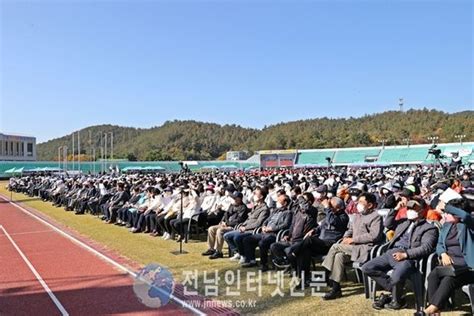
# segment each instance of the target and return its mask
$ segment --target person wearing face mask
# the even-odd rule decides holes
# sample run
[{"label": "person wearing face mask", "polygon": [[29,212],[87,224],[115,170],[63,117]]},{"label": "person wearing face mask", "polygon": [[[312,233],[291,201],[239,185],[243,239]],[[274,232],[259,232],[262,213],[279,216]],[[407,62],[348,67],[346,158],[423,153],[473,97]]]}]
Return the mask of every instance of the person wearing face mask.
[{"label": "person wearing face mask", "polygon": [[316,188],[316,189],[313,193],[315,200],[314,205],[317,210],[317,223],[321,223],[324,219],[325,215],[324,209],[325,207],[323,203],[323,202],[327,200],[328,188],[326,185],[320,185],[320,186]]},{"label": "person wearing face mask", "polygon": [[357,208],[357,203],[359,195],[363,192],[362,191],[359,187],[350,187],[349,190],[350,199],[348,203],[346,205],[345,212],[349,215],[350,215],[358,213]]},{"label": "person wearing face mask", "polygon": [[207,227],[208,226],[214,226],[212,225],[213,217],[213,208],[214,206],[217,202],[218,197],[217,196],[214,192],[214,186],[210,185],[206,187],[206,189],[202,202],[201,206],[202,210],[206,217],[206,221],[208,221]]},{"label": "person wearing face mask", "polygon": [[177,195],[173,195],[173,188],[169,187],[166,187],[163,195],[161,199],[161,205],[159,211],[157,212],[155,221],[156,225],[154,236],[162,235],[162,239],[168,236],[168,234],[164,228],[165,224],[166,216],[173,205],[175,201],[174,201],[177,197]]},{"label": "person wearing face mask", "polygon": [[117,211],[128,201],[130,197],[129,192],[125,191],[125,186],[123,182],[118,182],[117,185],[117,191],[104,208],[106,217],[107,217],[106,223],[110,224],[115,223],[117,214]]},{"label": "person wearing face mask", "polygon": [[163,210],[164,216],[162,221],[158,221],[158,225],[160,225],[160,229],[164,232],[162,238],[166,240],[173,239],[175,238],[175,231],[171,225],[171,221],[177,218],[180,214],[181,210],[185,211],[186,209],[191,210],[196,204],[195,198],[190,195],[190,190],[188,185],[184,185],[184,186],[175,190],[175,195],[172,201]]},{"label": "person wearing face mask", "polygon": [[140,190],[138,186],[133,188],[132,193],[133,191],[131,198],[130,196],[130,200],[125,203],[123,207],[118,210],[117,215],[117,220],[116,225],[125,226],[128,221],[128,209],[133,207],[132,206],[138,203],[141,197]]},{"label": "person wearing face mask", "polygon": [[391,209],[395,207],[397,203],[396,198],[393,192],[393,188],[392,183],[388,182],[381,187],[380,194],[380,209]]},{"label": "person wearing face mask", "polygon": [[287,265],[289,262],[294,269],[296,269],[296,260],[295,256],[303,241],[304,236],[316,226],[317,226],[316,218],[317,212],[316,208],[313,206],[314,198],[313,194],[309,192],[305,192],[298,200],[298,208],[293,213],[292,221],[288,235],[284,236],[280,242],[274,243],[270,246],[270,248],[273,258],[274,265],[279,266]]},{"label": "person wearing face mask", "polygon": [[247,205],[252,203],[252,196],[253,194],[248,181],[244,181],[242,184],[243,203]]},{"label": "person wearing face mask", "polygon": [[149,226],[146,225],[146,218],[150,216],[150,214],[155,213],[155,211],[159,209],[161,201],[160,195],[159,193],[159,189],[150,186],[147,190],[148,200],[147,198],[146,206],[138,209],[138,211],[133,213],[132,217],[133,227],[129,230],[133,233],[139,233],[146,230],[146,233],[149,233]]},{"label": "person wearing face mask", "polygon": [[407,209],[408,211],[407,205],[408,201],[414,197],[415,195],[414,191],[409,189],[409,187],[405,187],[404,189],[399,192],[397,199],[397,206],[395,207],[396,213],[395,220],[399,221],[405,219],[407,215],[406,216]]},{"label": "person wearing face mask", "polygon": [[292,212],[295,213],[298,211],[299,207],[298,199],[301,197],[302,193],[302,191],[300,187],[298,186],[294,186],[290,191],[290,205],[289,207]]},{"label": "person wearing face mask", "polygon": [[155,215],[150,217],[150,222],[149,224],[151,232],[150,235],[154,237],[156,237],[164,233],[160,228],[159,222],[162,223],[166,214],[165,210],[167,207],[172,201],[172,188],[170,187],[166,187],[163,193],[160,197],[160,203],[157,209],[156,210]]},{"label": "person wearing face mask", "polygon": [[326,255],[333,244],[337,242],[344,234],[347,229],[349,218],[347,214],[343,211],[345,206],[343,200],[338,197],[333,197],[329,200],[323,201],[324,211],[326,216],[320,225],[306,233],[301,246],[297,253],[291,255],[296,256],[297,266],[297,273],[301,278],[305,285],[309,285],[310,277],[311,256]]},{"label": "person wearing face mask", "polygon": [[190,189],[189,194],[185,194],[185,198],[186,196],[188,200],[187,206],[183,206],[182,213],[183,211],[182,218],[180,216],[170,221],[170,225],[175,235],[179,235],[178,242],[185,238],[188,233],[188,224],[192,217],[201,213],[202,213],[201,205],[201,201],[199,198],[199,192],[195,189]]},{"label": "person wearing face mask", "polygon": [[219,191],[218,195],[215,202],[212,207],[209,208],[207,212],[207,222],[208,226],[211,226],[219,224],[224,214],[228,209],[233,202],[233,200],[230,195],[234,192],[233,187],[222,187]]},{"label": "person wearing face mask", "polygon": [[345,267],[346,263],[352,261],[361,263],[365,263],[373,246],[380,243],[383,239],[383,227],[381,218],[375,210],[376,206],[376,196],[370,193],[362,193],[359,197],[357,203],[358,214],[354,214],[354,219],[349,224],[349,228],[344,235],[341,242],[332,245],[322,264],[322,265],[330,274],[329,278],[331,290],[323,296],[323,299],[328,300],[339,298],[342,294],[340,283],[344,275]]},{"label": "person wearing face mask", "polygon": [[208,230],[208,250],[201,254],[204,256],[211,256],[208,258],[212,259],[223,258],[222,247],[223,249],[224,240],[223,235],[227,232],[232,231],[234,227],[243,222],[247,219],[248,214],[248,210],[247,206],[243,202],[243,195],[241,192],[235,191],[232,196],[234,202],[225,213],[221,221],[218,225],[210,226]]},{"label": "person wearing face mask", "polygon": [[224,239],[229,246],[229,251],[235,255],[229,260],[234,261],[240,260],[241,264],[245,262],[244,247],[242,242],[244,238],[252,234],[253,230],[261,226],[269,214],[269,210],[265,202],[265,200],[267,193],[266,189],[261,187],[257,187],[254,192],[253,201],[254,207],[250,212],[246,221],[236,230],[231,231],[224,234]]},{"label": "person wearing face mask", "polygon": [[250,235],[244,238],[242,242],[243,246],[244,254],[246,261],[241,266],[245,268],[256,266],[255,253],[256,246],[258,246],[260,250],[260,263],[262,272],[268,271],[268,252],[270,248],[270,245],[276,241],[276,234],[281,230],[289,229],[291,223],[293,214],[288,208],[290,201],[289,197],[285,194],[279,194],[276,203],[276,208],[272,210],[270,216],[263,222],[262,233]]},{"label": "person wearing face mask", "polygon": [[442,214],[443,219],[443,223],[436,248],[436,252],[439,257],[439,266],[434,269],[428,277],[428,287],[427,291],[429,306],[423,311],[427,314],[434,314],[443,309],[455,290],[465,285],[474,283],[474,218],[473,214],[474,210],[472,198],[470,202],[452,191],[451,194],[454,198],[443,200],[440,196],[440,201],[437,206],[437,210]]},{"label": "person wearing face mask", "polygon": [[[390,211],[385,219],[384,226],[387,228],[395,231],[394,236],[390,241],[387,248],[388,249],[384,254],[369,261],[362,266],[362,271],[372,279],[385,290],[391,292],[392,296],[385,294],[381,294],[377,301],[373,304],[373,308],[379,310],[385,308],[394,310],[398,310],[405,307],[406,301],[401,297],[405,280],[412,274],[417,272],[416,261],[427,257],[434,251],[438,237],[438,228],[425,220],[426,206],[424,199],[415,198],[405,203],[408,209],[406,213],[406,218],[401,220],[395,220],[395,210]],[[386,274],[388,270],[393,270],[390,275]]]},{"label": "person wearing face mask", "polygon": [[84,214],[86,210],[88,201],[94,197],[97,191],[94,185],[89,180],[87,183],[86,181],[87,187],[87,188],[77,205],[76,211],[75,213],[76,215],[80,214]]},{"label": "person wearing face mask", "polygon": [[276,202],[279,190],[276,184],[270,183],[266,185],[268,193],[265,199],[265,202],[270,210],[276,207]]}]

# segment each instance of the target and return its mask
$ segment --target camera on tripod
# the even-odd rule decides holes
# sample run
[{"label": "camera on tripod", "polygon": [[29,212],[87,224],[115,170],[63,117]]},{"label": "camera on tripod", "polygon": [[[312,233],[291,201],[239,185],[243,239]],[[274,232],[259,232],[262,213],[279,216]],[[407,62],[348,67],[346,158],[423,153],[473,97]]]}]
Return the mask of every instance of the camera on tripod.
[{"label": "camera on tripod", "polygon": [[428,153],[433,155],[435,158],[436,159],[442,159],[447,158],[443,155],[441,155],[441,149],[437,148],[437,145],[435,144],[428,149]]}]

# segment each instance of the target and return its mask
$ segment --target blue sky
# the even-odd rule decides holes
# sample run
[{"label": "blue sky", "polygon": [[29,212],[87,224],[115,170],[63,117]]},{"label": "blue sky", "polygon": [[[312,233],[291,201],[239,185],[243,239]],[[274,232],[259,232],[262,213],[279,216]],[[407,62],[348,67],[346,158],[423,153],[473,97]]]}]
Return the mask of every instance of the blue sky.
[{"label": "blue sky", "polygon": [[192,119],[221,123],[232,123],[258,128],[278,122],[326,116],[333,117],[357,116],[398,108],[398,97],[405,97],[406,107],[420,108],[427,107],[451,112],[473,109],[473,6],[471,1],[173,1],[19,1],[1,0],[0,5],[0,80],[0,131],[34,135],[42,142],[91,125],[106,123],[138,127],[152,127],[172,119]]}]

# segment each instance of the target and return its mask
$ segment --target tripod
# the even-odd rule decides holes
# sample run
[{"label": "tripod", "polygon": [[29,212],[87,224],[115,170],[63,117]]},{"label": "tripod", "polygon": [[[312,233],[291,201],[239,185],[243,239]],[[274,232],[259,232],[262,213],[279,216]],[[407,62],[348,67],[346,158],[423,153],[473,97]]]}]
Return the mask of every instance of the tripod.
[{"label": "tripod", "polygon": [[180,229],[180,233],[179,250],[170,252],[175,255],[187,254],[188,252],[183,250],[183,243],[184,237],[183,239],[184,233],[183,214],[183,200],[184,192],[181,188],[180,193],[180,223],[181,221]]}]

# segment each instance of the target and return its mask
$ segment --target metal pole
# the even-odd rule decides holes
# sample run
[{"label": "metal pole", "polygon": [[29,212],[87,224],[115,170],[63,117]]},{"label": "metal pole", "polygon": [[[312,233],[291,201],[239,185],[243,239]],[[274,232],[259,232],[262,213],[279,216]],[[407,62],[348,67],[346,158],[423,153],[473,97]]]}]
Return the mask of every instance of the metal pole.
[{"label": "metal pole", "polygon": [[458,134],[458,135],[453,136],[458,139],[459,139],[461,147],[463,144],[463,138],[464,138],[467,136],[465,135]]},{"label": "metal pole", "polygon": [[91,160],[92,150],[92,134],[90,129],[89,131],[89,160]]},{"label": "metal pole", "polygon": [[103,145],[103,135],[101,131],[100,133],[100,144],[99,149],[100,165],[100,172],[102,172],[102,167],[103,153],[102,149]]},{"label": "metal pole", "polygon": [[72,170],[75,170],[74,156],[75,152],[75,142],[74,137],[75,133],[73,131],[72,136]]},{"label": "metal pole", "polygon": [[432,136],[427,138],[429,139],[427,140],[431,140],[432,141],[432,145],[434,145],[439,138],[438,136]]},{"label": "metal pole", "polygon": [[183,236],[184,232],[183,231],[184,227],[183,218],[183,190],[181,193],[180,218],[181,225],[180,234],[180,253],[183,253],[182,245],[183,241],[183,238],[186,238],[186,242],[187,240],[187,235],[186,237]]},{"label": "metal pole", "polygon": [[80,131],[78,131],[78,155],[79,153],[78,160],[78,171],[81,172],[80,165],[81,165],[80,161],[81,157],[80,142]]},{"label": "metal pole", "polygon": [[107,137],[108,133],[105,133],[105,138],[104,153],[105,164],[105,168],[104,168],[106,172],[107,166]]},{"label": "metal pole", "polygon": [[93,171],[95,175],[96,172],[96,150],[97,149],[93,148]]},{"label": "metal pole", "polygon": [[64,161],[64,170],[67,171],[67,156],[68,148],[66,145],[63,149]]},{"label": "metal pole", "polygon": [[62,168],[64,171],[64,146],[61,146],[60,159],[60,163],[62,164]]},{"label": "metal pole", "polygon": [[58,169],[61,169],[61,154],[62,146],[59,146],[58,149],[58,157],[57,155],[58,159]]},{"label": "metal pole", "polygon": [[64,168],[64,166],[61,167],[62,164],[63,166],[63,158],[64,154],[63,155],[64,150],[63,146],[59,147],[61,148],[59,154],[60,154],[59,159],[60,165],[60,169],[63,168]]},{"label": "metal pole", "polygon": [[110,132],[111,136],[111,160],[115,159],[114,158],[114,153],[113,151],[114,147],[114,143],[113,132]]},{"label": "metal pole", "polygon": [[102,159],[101,157],[101,174],[103,171],[104,167],[103,152],[103,148],[101,145],[100,150]]}]

